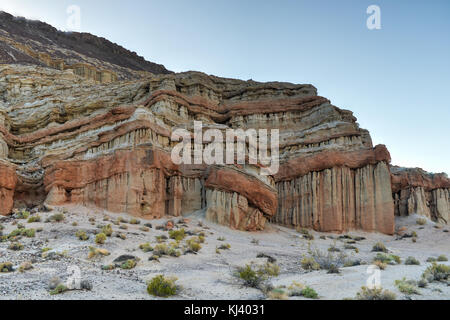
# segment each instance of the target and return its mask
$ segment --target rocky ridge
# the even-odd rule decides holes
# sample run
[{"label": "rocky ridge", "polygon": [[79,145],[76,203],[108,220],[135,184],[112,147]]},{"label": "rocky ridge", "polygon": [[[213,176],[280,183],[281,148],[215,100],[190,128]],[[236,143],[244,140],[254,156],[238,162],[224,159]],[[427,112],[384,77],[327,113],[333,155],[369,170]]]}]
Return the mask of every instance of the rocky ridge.
[{"label": "rocky ridge", "polygon": [[[158,74],[133,70],[126,66],[112,65],[111,60],[100,55],[87,59],[92,65],[117,75],[104,81],[70,69],[30,63],[22,64],[8,60],[0,68],[0,214],[9,214],[14,207],[75,204],[92,206],[114,212],[124,212],[147,219],[158,219],[165,215],[179,216],[203,209],[207,219],[236,229],[253,231],[264,229],[266,221],[293,227],[313,228],[318,231],[337,232],[354,229],[392,234],[395,227],[394,214],[403,215],[418,211],[437,221],[448,222],[449,202],[449,180],[445,177],[435,178],[424,173],[421,181],[390,167],[390,154],[384,145],[373,146],[369,132],[360,128],[351,111],[339,109],[327,99],[319,96],[315,87],[305,84],[263,83],[210,76],[197,72],[174,73],[162,72]],[[229,129],[278,129],[280,133],[280,170],[269,176],[260,175],[264,164],[226,165],[175,165],[170,158],[171,151],[178,142],[170,139],[175,129],[184,128],[193,132],[193,121],[202,121],[204,129],[216,129],[223,133]],[[14,41],[19,37],[27,37],[27,32],[19,32]],[[2,46],[11,44],[2,38],[0,42]],[[203,149],[207,149],[212,142],[204,142]]]}]

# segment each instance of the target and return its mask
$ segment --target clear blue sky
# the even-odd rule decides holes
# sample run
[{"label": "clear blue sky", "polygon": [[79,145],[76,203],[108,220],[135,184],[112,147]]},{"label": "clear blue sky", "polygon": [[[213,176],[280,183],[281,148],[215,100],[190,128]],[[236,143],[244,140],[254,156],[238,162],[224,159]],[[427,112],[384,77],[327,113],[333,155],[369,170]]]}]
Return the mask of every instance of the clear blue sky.
[{"label": "clear blue sky", "polygon": [[[287,81],[297,83],[310,83],[317,87],[320,95],[327,97],[338,107],[352,110],[363,128],[369,129],[375,144],[383,143],[389,147],[394,164],[421,168],[434,172],[450,172],[450,1],[380,0],[305,1],[297,0],[276,1],[246,0],[145,0],[140,1],[96,0],[0,0],[0,8],[14,14],[45,21],[60,29],[66,29],[67,7],[73,4],[81,7],[81,30],[102,36],[174,71],[196,70],[220,76],[263,81]],[[382,30],[368,30],[366,26],[366,8],[374,3],[381,8]]]}]

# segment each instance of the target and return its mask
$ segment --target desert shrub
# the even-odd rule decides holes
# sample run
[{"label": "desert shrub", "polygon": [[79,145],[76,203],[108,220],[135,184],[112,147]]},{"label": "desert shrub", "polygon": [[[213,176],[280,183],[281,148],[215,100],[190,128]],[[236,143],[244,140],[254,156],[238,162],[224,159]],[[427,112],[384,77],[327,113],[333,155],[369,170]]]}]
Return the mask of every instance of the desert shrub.
[{"label": "desert shrub", "polygon": [[430,258],[427,258],[426,262],[432,262],[430,263],[435,262],[437,261],[437,258],[432,257],[428,257]]},{"label": "desert shrub", "polygon": [[65,218],[64,214],[60,213],[56,213],[58,214],[52,214],[54,215],[50,216],[49,221],[52,222],[62,222]]},{"label": "desert shrub", "polygon": [[251,240],[251,243],[255,245],[259,245],[259,240],[254,238]]},{"label": "desert shrub", "polygon": [[220,241],[224,241],[227,240],[223,237],[218,237],[217,240]]},{"label": "desert shrub", "polygon": [[359,292],[357,293],[356,298],[358,300],[396,300],[396,294],[388,290],[384,290],[381,288],[370,288],[363,286]]},{"label": "desert shrub", "polygon": [[373,260],[374,262],[379,261],[383,263],[390,264],[399,264],[401,263],[401,259],[399,256],[391,254],[381,253],[377,253]]},{"label": "desert shrub", "polygon": [[284,289],[280,287],[270,290],[267,294],[268,298],[272,300],[287,300],[288,298],[288,296]]},{"label": "desert shrub", "polygon": [[19,266],[19,272],[23,273],[24,272],[33,268],[32,263],[28,261],[24,262]]},{"label": "desert shrub", "polygon": [[168,255],[172,257],[177,257],[181,256],[181,251],[176,248],[175,246],[171,246],[168,251]]},{"label": "desert shrub", "polygon": [[420,294],[415,282],[411,280],[406,280],[406,278],[401,279],[403,280],[395,280],[395,284],[399,290],[401,292],[405,294],[410,294],[408,295],[415,294]]},{"label": "desert shrub", "polygon": [[420,265],[420,262],[415,258],[411,256],[410,256],[405,260],[404,264],[407,265]]},{"label": "desert shrub", "polygon": [[388,251],[388,250],[385,245],[381,242],[377,242],[373,247],[372,250],[372,252],[382,252],[387,253]]},{"label": "desert shrub", "polygon": [[313,289],[309,287],[307,287],[301,291],[302,296],[304,296],[306,298],[313,299],[317,299],[318,297],[318,296],[317,292]]},{"label": "desert shrub", "polygon": [[151,229],[145,226],[143,226],[139,228],[139,230],[145,232],[149,232],[150,230]]},{"label": "desert shrub", "polygon": [[89,236],[85,233],[87,232],[82,231],[78,231],[77,233],[76,231],[76,236],[79,240],[83,241],[87,241],[89,238]]},{"label": "desert shrub", "polygon": [[105,249],[101,249],[93,247],[89,247],[89,250],[88,259],[92,259],[99,256],[108,256],[110,255],[109,251]]},{"label": "desert shrub", "polygon": [[192,252],[196,253],[199,252],[202,247],[200,243],[200,239],[197,237],[192,237],[192,238],[187,240],[186,242],[187,246],[187,250],[188,252]]},{"label": "desert shrub", "polygon": [[425,225],[427,223],[427,219],[425,218],[418,218],[416,221],[417,224],[420,225]]},{"label": "desert shrub", "polygon": [[421,279],[417,282],[417,286],[420,288],[426,288],[428,284],[428,281],[427,280],[422,278],[423,279]]},{"label": "desert shrub", "polygon": [[123,240],[126,240],[127,238],[126,234],[122,233],[118,233],[120,234],[117,234],[117,237]]},{"label": "desert shrub", "polygon": [[108,237],[112,237],[111,236],[113,232],[112,226],[109,224],[105,226],[102,229],[102,233]]},{"label": "desert shrub", "polygon": [[30,215],[30,212],[26,210],[23,210],[21,211],[16,214],[16,218],[19,219],[28,219]]},{"label": "desert shrub", "polygon": [[162,243],[160,243],[155,246],[153,251],[155,255],[161,256],[169,254],[168,253],[169,249],[167,245]]},{"label": "desert shrub", "polygon": [[129,259],[120,265],[121,269],[130,270],[128,269],[133,269],[136,265],[137,264],[136,260],[132,259]]},{"label": "desert shrub", "polygon": [[422,278],[425,279],[430,283],[435,281],[439,282],[440,281],[447,281],[449,277],[450,273],[450,266],[447,266],[443,264],[438,264],[434,262],[433,263],[433,264],[426,269],[422,275]]},{"label": "desert shrub", "polygon": [[14,271],[13,266],[14,265],[10,262],[3,262],[5,263],[0,263],[0,273],[9,273]]},{"label": "desert shrub", "polygon": [[23,250],[24,246],[20,243],[18,242],[15,242],[11,243],[8,247],[9,250],[15,251],[19,251]]},{"label": "desert shrub", "polygon": [[100,268],[104,271],[110,271],[115,269],[115,265],[110,264],[108,265],[104,265]]},{"label": "desert shrub", "polygon": [[161,236],[155,236],[156,241],[159,243],[165,242],[168,238],[168,237],[164,235],[159,235]]},{"label": "desert shrub", "polygon": [[140,249],[144,252],[150,252],[154,250],[152,246],[151,247],[150,243],[144,243],[140,245],[139,248]]},{"label": "desert shrub", "polygon": [[100,233],[96,235],[95,239],[95,243],[100,244],[104,244],[106,241],[107,237],[104,233]]},{"label": "desert shrub", "polygon": [[237,270],[237,277],[239,277],[243,282],[245,286],[256,288],[259,288],[263,283],[266,279],[263,274],[258,273],[256,269],[255,271],[253,267],[251,264],[248,264],[244,267],[239,267]]},{"label": "desert shrub", "polygon": [[129,223],[133,225],[137,225],[141,223],[142,222],[134,218],[133,218],[131,219],[130,219]]},{"label": "desert shrub", "polygon": [[348,266],[354,264],[348,257],[345,253],[339,252],[340,253],[329,252],[325,253],[316,248],[314,249],[309,248],[308,252],[311,258],[319,265],[320,269],[328,270]]},{"label": "desert shrub", "polygon": [[62,284],[58,284],[55,289],[54,289],[50,291],[50,295],[54,295],[61,294],[69,290],[66,285]]},{"label": "desert shrub", "polygon": [[169,237],[174,240],[179,241],[183,240],[186,236],[185,229],[181,229],[179,230],[173,230],[169,231]]},{"label": "desert shrub", "polygon": [[332,245],[328,248],[328,252],[341,252],[341,251],[340,249],[335,246],[337,245]]},{"label": "desert shrub", "polygon": [[220,245],[217,249],[222,250],[228,250],[232,247],[231,246],[230,244],[224,244]]},{"label": "desert shrub", "polygon": [[29,218],[27,222],[30,223],[36,223],[41,222],[41,217],[38,215],[34,216],[33,216]]},{"label": "desert shrub", "polygon": [[91,223],[96,221],[97,220],[93,217],[91,217],[87,220],[90,222],[91,222]]},{"label": "desert shrub", "polygon": [[387,266],[387,264],[381,261],[377,260],[372,263],[379,268],[381,270],[385,270]]},{"label": "desert shrub", "polygon": [[305,287],[303,284],[299,283],[294,281],[288,288],[288,292],[289,296],[302,296],[302,292]]},{"label": "desert shrub", "polygon": [[444,255],[440,255],[437,259],[438,262],[443,262],[448,261],[448,258]]},{"label": "desert shrub", "polygon": [[162,275],[159,275],[155,277],[150,281],[149,282],[147,288],[147,292],[151,295],[159,297],[167,297],[172,296],[177,294],[178,288],[175,283],[177,279],[175,278],[167,278]]},{"label": "desert shrub", "polygon": [[78,224],[77,222],[73,222],[71,225],[75,227],[79,225]]},{"label": "desert shrub", "polygon": [[128,230],[128,226],[125,225],[121,225],[120,224],[119,229],[124,230]]},{"label": "desert shrub", "polygon": [[256,266],[254,263],[248,264],[243,267],[238,267],[234,275],[238,278],[242,280],[244,285],[250,287],[257,288],[261,289],[264,282],[271,278],[279,275],[280,270],[279,266],[273,263],[268,262],[264,265]]},{"label": "desert shrub", "polygon": [[301,265],[303,269],[310,271],[316,270],[320,270],[320,265],[316,262],[314,258],[310,257],[304,257],[301,261]]}]

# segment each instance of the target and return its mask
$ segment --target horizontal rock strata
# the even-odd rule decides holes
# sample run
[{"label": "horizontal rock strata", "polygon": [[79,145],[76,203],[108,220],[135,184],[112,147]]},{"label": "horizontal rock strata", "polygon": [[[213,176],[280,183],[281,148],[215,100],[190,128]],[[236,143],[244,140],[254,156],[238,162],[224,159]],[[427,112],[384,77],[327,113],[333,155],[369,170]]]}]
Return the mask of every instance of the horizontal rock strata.
[{"label": "horizontal rock strata", "polygon": [[425,216],[434,221],[446,224],[450,223],[450,180],[446,174],[432,174],[418,168],[411,168],[391,167],[392,179],[392,187],[395,209],[395,214],[399,216],[406,216],[412,214],[417,214]]}]

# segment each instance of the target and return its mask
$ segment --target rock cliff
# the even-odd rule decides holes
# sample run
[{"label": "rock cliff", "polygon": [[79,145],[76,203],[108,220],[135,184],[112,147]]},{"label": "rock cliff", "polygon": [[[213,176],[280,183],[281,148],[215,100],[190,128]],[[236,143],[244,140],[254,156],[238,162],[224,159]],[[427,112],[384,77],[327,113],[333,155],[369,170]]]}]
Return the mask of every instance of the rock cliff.
[{"label": "rock cliff", "polygon": [[[50,27],[36,22],[16,21],[7,15],[0,24],[0,49],[2,60],[0,72],[0,214],[9,214],[13,207],[78,204],[151,219],[168,215],[179,216],[203,209],[207,219],[236,229],[252,231],[263,229],[267,221],[293,227],[307,227],[322,231],[342,232],[353,228],[390,234],[394,233],[394,208],[401,215],[406,209],[398,203],[411,198],[400,193],[413,184],[411,178],[406,182],[390,171],[390,154],[384,145],[373,146],[369,132],[360,128],[352,112],[340,109],[319,95],[313,85],[272,82],[263,83],[210,76],[197,72],[171,73],[117,47],[106,57],[110,43],[89,35],[74,35],[82,44],[71,46],[71,53],[66,56],[68,39]],[[212,129],[224,136],[229,129],[258,130],[279,130],[279,170],[264,176],[269,164],[260,162],[229,165],[175,164],[170,154],[178,142],[171,139],[173,132],[182,128],[195,135],[194,121],[202,121],[204,131]],[[429,216],[448,221],[448,184],[438,188],[428,186],[429,198],[437,198]],[[240,152],[236,140],[232,140],[234,159],[245,154],[248,161],[252,150],[248,142]],[[200,146],[202,151],[211,150],[214,141],[206,139]],[[83,40],[95,47],[91,56],[84,51]],[[30,52],[48,53],[49,58],[44,61]],[[39,35],[56,34],[49,44]],[[52,65],[58,58],[63,60],[59,66]],[[260,146],[256,151],[260,155],[266,150]],[[74,73],[79,63],[86,66]],[[270,149],[265,156],[272,156]]]},{"label": "rock cliff", "polygon": [[391,168],[392,178],[392,188],[396,215],[403,216],[409,215],[415,213],[425,216],[434,221],[446,224],[450,223],[450,180],[447,175],[443,173],[437,174],[429,173],[419,168],[403,168],[395,166]]}]

